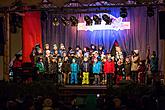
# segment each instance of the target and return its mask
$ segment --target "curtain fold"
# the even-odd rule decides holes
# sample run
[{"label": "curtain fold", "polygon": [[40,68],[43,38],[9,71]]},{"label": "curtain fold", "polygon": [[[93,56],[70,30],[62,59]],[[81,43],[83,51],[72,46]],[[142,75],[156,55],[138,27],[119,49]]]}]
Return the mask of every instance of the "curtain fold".
[{"label": "curtain fold", "polygon": [[37,44],[40,44],[42,48],[42,44],[41,29],[40,13],[41,12],[25,12],[23,18],[23,41],[22,39],[23,43],[23,62],[30,62],[30,55],[34,46]]}]

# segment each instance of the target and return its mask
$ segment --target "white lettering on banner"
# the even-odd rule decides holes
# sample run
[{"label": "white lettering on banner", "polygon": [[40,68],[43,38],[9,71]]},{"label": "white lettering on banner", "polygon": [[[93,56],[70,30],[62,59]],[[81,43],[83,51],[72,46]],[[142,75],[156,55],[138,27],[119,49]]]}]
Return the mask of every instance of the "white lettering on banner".
[{"label": "white lettering on banner", "polygon": [[108,25],[106,25],[104,20],[101,21],[101,24],[95,25],[94,22],[92,26],[86,26],[86,25],[85,21],[84,23],[78,23],[78,30],[83,30],[87,31],[87,30],[91,31],[100,30],[115,30],[116,31],[121,30],[130,29],[130,22],[125,22],[121,21],[124,19],[120,17],[117,18],[111,15],[109,15],[112,20],[112,23]]}]

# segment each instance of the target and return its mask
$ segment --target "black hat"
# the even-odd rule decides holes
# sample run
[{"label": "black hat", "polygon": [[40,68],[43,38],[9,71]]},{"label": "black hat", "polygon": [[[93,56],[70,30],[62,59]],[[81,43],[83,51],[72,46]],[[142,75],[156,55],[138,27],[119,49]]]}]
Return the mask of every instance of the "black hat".
[{"label": "black hat", "polygon": [[16,53],[15,56],[18,57],[22,56],[22,53]]}]

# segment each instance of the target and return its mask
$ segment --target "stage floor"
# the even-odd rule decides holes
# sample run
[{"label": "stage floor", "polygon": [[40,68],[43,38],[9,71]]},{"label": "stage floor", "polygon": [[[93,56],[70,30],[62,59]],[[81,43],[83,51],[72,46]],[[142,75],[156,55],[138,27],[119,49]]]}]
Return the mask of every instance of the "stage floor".
[{"label": "stage floor", "polygon": [[71,90],[78,89],[95,89],[93,90],[98,89],[107,89],[107,86],[105,85],[65,85],[59,88],[60,89],[67,89]]}]

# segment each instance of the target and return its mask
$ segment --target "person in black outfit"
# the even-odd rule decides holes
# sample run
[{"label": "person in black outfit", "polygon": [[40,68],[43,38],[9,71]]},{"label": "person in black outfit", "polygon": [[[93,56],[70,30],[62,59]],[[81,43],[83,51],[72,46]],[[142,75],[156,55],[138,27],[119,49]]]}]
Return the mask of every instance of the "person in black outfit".
[{"label": "person in black outfit", "polygon": [[50,76],[51,80],[55,81],[55,83],[58,83],[58,75],[57,77],[58,73],[58,66],[57,61],[53,56],[51,59],[51,65],[50,69],[51,67],[50,71],[51,69]]}]

